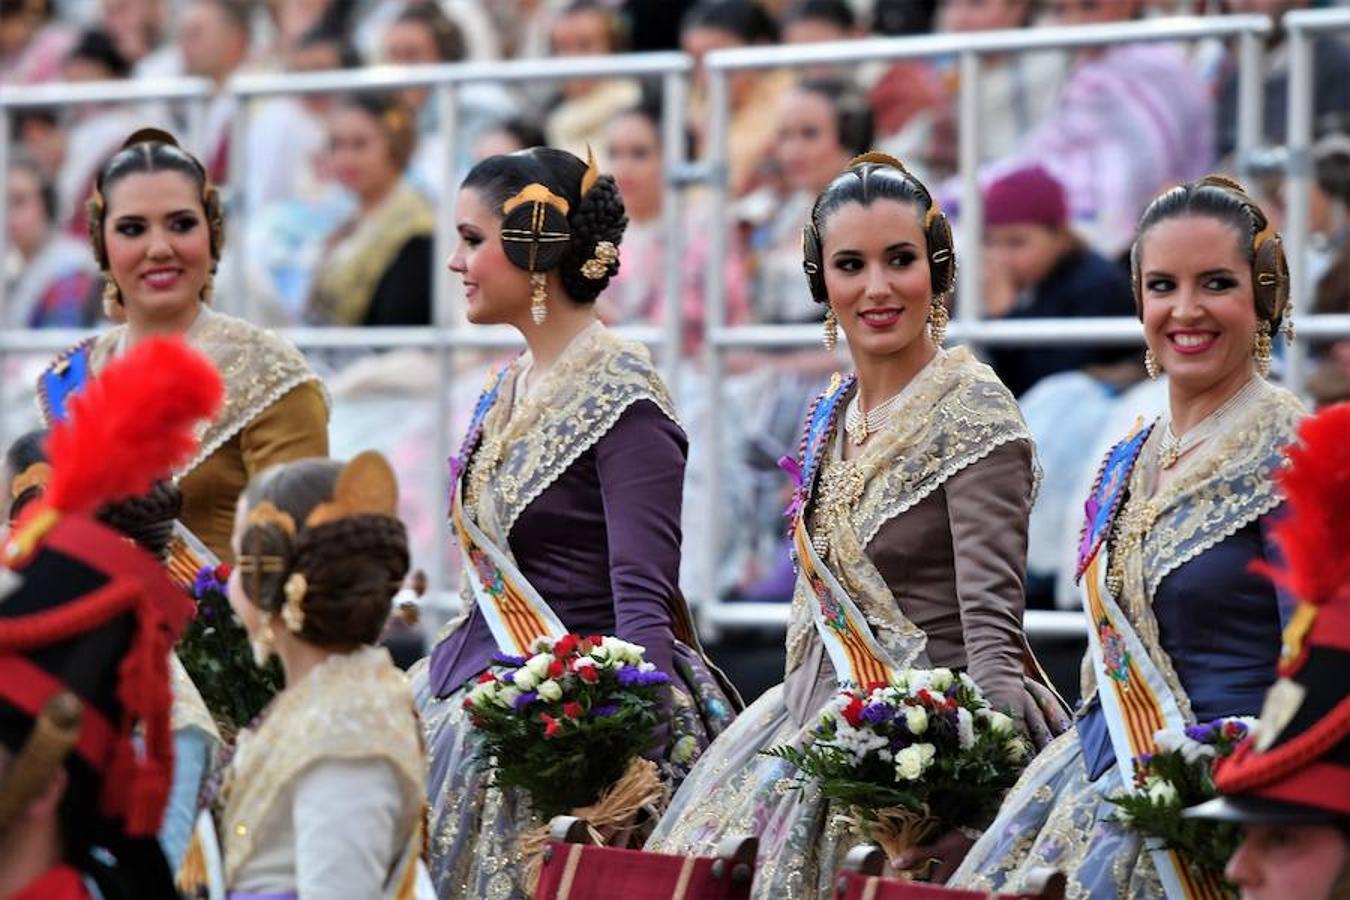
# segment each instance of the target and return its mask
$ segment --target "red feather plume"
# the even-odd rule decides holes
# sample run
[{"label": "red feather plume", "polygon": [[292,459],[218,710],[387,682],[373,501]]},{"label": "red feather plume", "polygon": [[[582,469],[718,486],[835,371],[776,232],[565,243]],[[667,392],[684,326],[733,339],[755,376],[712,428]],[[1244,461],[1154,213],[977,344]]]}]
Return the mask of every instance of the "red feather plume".
[{"label": "red feather plume", "polygon": [[1350,586],[1350,401],[1330,406],[1303,421],[1299,429],[1300,441],[1286,450],[1290,464],[1276,475],[1287,501],[1287,513],[1274,528],[1274,537],[1285,559],[1282,566],[1261,566],[1261,570],[1304,602],[1316,604],[1328,601]]},{"label": "red feather plume", "polygon": [[90,513],[109,502],[146,493],[156,481],[170,476],[173,468],[188,461],[198,445],[192,429],[201,420],[215,416],[224,394],[223,382],[210,361],[178,338],[149,338],[118,359],[114,359],[69,402],[67,419],[52,428],[46,447],[53,474],[44,497],[46,504],[65,513]]}]

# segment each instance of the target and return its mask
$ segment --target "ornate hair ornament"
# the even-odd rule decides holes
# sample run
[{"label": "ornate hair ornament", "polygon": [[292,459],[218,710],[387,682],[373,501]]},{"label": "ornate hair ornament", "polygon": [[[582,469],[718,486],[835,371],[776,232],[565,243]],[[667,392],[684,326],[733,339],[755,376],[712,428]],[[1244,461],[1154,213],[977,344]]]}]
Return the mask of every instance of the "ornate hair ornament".
[{"label": "ornate hair ornament", "polygon": [[335,486],[333,499],[315,506],[304,522],[307,529],[357,515],[373,515],[393,518],[396,514],[398,499],[397,480],[391,467],[383,455],[375,451],[365,451],[354,458],[343,467]]},{"label": "ornate hair ornament", "polygon": [[280,612],[281,617],[286,628],[293,634],[299,634],[304,629],[305,617],[303,603],[308,587],[308,582],[304,574],[300,572],[293,572],[288,578],[283,587],[285,602]]},{"label": "ornate hair ornament", "polygon": [[50,464],[43,462],[36,462],[26,468],[12,480],[10,493],[11,499],[15,499],[29,489],[35,487],[45,488],[50,480],[52,470]]},{"label": "ornate hair ornament", "polygon": [[[872,150],[854,157],[847,165],[847,169],[853,169],[865,164],[874,164],[896,169],[907,179],[921,185],[916,176],[896,157],[881,151]],[[926,231],[941,212],[940,207],[934,197],[925,189],[929,196],[929,203],[924,217],[923,226]],[[938,252],[947,254],[940,260],[937,252],[933,256],[934,261],[943,262],[950,256],[950,249]]]},{"label": "ornate hair ornament", "polygon": [[293,538],[296,533],[296,525],[293,517],[277,507],[270,501],[262,501],[251,509],[246,519],[247,525],[266,526],[275,526],[285,533],[289,537]]},{"label": "ornate hair ornament", "polygon": [[585,197],[594,186],[600,177],[600,170],[591,146],[587,144],[587,169],[583,175],[580,187],[580,196]]}]

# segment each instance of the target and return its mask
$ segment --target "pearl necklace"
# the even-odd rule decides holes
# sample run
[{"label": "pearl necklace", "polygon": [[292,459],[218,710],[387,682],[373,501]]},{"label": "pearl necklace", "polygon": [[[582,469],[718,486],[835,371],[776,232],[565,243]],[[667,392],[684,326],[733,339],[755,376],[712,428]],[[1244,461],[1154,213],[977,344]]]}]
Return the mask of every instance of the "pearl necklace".
[{"label": "pearl necklace", "polygon": [[907,391],[902,390],[864,414],[860,407],[860,392],[855,393],[846,410],[845,419],[845,432],[856,446],[861,446],[873,434],[883,430],[891,424]]},{"label": "pearl necklace", "polygon": [[1228,400],[1212,413],[1208,415],[1179,438],[1174,434],[1170,417],[1166,423],[1159,445],[1159,461],[1162,469],[1172,469],[1187,452],[1221,430],[1233,413],[1249,406],[1267,384],[1262,378],[1254,376]]}]

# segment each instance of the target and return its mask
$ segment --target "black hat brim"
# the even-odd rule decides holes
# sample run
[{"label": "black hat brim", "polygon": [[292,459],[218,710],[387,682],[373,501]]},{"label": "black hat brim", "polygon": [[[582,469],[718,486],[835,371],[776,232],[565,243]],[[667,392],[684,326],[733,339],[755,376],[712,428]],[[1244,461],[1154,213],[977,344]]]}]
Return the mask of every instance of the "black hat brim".
[{"label": "black hat brim", "polygon": [[1340,824],[1345,821],[1344,815],[1334,811],[1251,796],[1221,796],[1205,803],[1182,810],[1183,818],[1205,819],[1243,824],[1314,825]]}]

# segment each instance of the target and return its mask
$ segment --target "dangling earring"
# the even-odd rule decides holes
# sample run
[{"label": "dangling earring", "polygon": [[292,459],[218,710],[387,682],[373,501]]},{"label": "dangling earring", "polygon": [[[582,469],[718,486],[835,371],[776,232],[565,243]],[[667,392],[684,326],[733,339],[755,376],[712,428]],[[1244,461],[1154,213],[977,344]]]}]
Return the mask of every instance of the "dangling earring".
[{"label": "dangling earring", "polygon": [[828,351],[833,351],[836,347],[838,335],[838,325],[836,315],[832,307],[827,307],[827,312],[823,324],[823,345]]},{"label": "dangling earring", "polygon": [[942,347],[945,341],[946,328],[949,321],[949,314],[945,305],[943,296],[935,296],[931,305],[928,317],[929,335],[936,346]]},{"label": "dangling earring", "polygon": [[259,668],[265,668],[274,652],[274,646],[275,636],[270,621],[270,614],[264,614],[269,616],[269,620],[265,620],[256,635],[250,635],[250,644],[255,665]]},{"label": "dangling earring", "polygon": [[535,325],[542,325],[548,316],[546,285],[546,275],[542,272],[533,272],[531,276],[532,292],[531,307],[530,311],[532,319]]},{"label": "dangling earring", "polygon": [[1162,370],[1151,348],[1146,348],[1144,356],[1144,365],[1149,378],[1155,381],[1159,376]]},{"label": "dangling earring", "polygon": [[1253,354],[1256,369],[1259,375],[1264,378],[1269,376],[1272,358],[1272,341],[1269,323],[1262,322],[1258,326],[1254,341]]},{"label": "dangling earring", "polygon": [[214,267],[209,271],[200,293],[200,298],[201,302],[208,305],[212,303],[214,292],[214,279],[215,271]]}]

